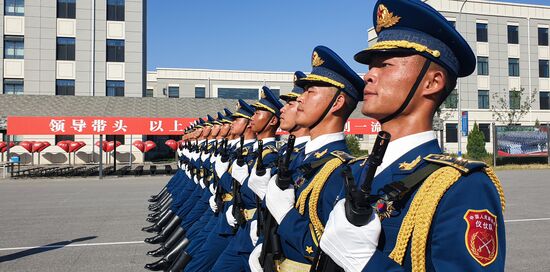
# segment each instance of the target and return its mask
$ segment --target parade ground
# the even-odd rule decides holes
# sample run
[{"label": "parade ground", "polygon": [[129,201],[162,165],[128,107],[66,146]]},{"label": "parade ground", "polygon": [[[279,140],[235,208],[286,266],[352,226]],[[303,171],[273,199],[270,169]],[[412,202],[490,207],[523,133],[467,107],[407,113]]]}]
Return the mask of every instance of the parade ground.
[{"label": "parade ground", "polygon": [[[101,180],[94,178],[39,179],[0,180],[0,271],[58,271],[144,271],[143,265],[156,259],[144,255],[149,250],[157,247],[143,243],[143,239],[151,235],[140,230],[144,226],[149,225],[145,220],[148,211],[146,199],[151,195],[159,191],[168,180],[170,176],[140,177],[108,178]],[[497,171],[506,193],[507,207],[505,214],[507,239],[507,252],[506,271],[549,271],[550,261],[547,256],[550,251],[550,186],[550,170],[508,170]]]}]

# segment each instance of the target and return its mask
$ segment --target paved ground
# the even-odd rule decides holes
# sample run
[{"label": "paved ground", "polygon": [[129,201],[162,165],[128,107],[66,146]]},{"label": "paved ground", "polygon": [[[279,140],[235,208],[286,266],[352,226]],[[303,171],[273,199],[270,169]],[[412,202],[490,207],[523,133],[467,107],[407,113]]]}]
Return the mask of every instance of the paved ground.
[{"label": "paved ground", "polygon": [[[146,224],[145,220],[147,204],[145,200],[149,195],[158,191],[168,181],[169,177],[162,177],[118,178],[99,180],[92,178],[84,179],[32,180],[0,181],[0,271],[135,271],[143,271],[143,265],[156,259],[145,256],[145,252],[154,248],[141,242],[147,235],[139,230]],[[517,171],[498,171],[504,187],[507,200],[506,222],[507,242],[507,271],[550,271],[550,260],[547,255],[550,250],[550,170]]]}]

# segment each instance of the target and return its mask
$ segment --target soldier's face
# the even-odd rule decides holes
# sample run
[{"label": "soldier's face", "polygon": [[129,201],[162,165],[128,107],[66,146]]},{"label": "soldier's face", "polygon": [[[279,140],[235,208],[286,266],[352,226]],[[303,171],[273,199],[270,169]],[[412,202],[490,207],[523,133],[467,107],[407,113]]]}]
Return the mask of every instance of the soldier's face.
[{"label": "soldier's face", "polygon": [[262,110],[256,110],[253,116],[252,117],[250,125],[251,128],[254,133],[260,133],[265,128],[267,123],[270,122],[271,118],[273,115],[271,112]]},{"label": "soldier's face", "polygon": [[219,134],[221,127],[221,126],[216,124],[216,125],[213,126],[211,131],[211,135],[213,136],[217,136]]},{"label": "soldier's face", "polygon": [[212,128],[211,126],[205,126],[202,132],[201,137],[206,137],[210,135]]},{"label": "soldier's face", "polygon": [[284,105],[284,106],[281,110],[280,127],[282,130],[289,131],[296,126],[296,118],[298,106],[298,102],[296,101],[291,101]]},{"label": "soldier's face", "polygon": [[245,118],[236,118],[231,127],[231,134],[236,136],[241,135],[243,134],[245,129],[247,125],[247,119]]},{"label": "soldier's face", "polygon": [[337,91],[337,87],[310,86],[305,89],[303,94],[297,99],[298,105],[296,115],[296,124],[302,127],[309,127],[313,125],[321,116],[325,110],[329,105],[333,97]]},{"label": "soldier's face", "polygon": [[[363,114],[376,119],[381,119],[393,113],[403,104],[421,69],[423,64],[423,57],[417,55],[407,56],[382,56],[374,56],[369,64],[369,71],[364,76],[365,87],[363,91],[364,102],[361,110]],[[410,105],[402,114],[410,114]]]},{"label": "soldier's face", "polygon": [[221,126],[220,135],[222,136],[226,136],[230,130],[231,129],[231,125],[227,123],[224,123],[222,127]]}]

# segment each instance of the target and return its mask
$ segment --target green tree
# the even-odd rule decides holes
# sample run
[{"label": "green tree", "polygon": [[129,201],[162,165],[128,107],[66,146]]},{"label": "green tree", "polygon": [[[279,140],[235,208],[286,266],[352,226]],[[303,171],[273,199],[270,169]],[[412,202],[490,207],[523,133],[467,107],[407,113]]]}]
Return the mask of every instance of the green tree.
[{"label": "green tree", "polygon": [[479,129],[479,127],[476,122],[468,136],[467,151],[468,157],[475,160],[479,160],[483,158],[487,155],[487,150],[486,152],[485,145],[484,134]]},{"label": "green tree", "polygon": [[359,142],[356,136],[352,135],[346,135],[345,139],[347,147],[350,152],[351,155],[357,157],[362,156],[369,153],[360,149]]}]

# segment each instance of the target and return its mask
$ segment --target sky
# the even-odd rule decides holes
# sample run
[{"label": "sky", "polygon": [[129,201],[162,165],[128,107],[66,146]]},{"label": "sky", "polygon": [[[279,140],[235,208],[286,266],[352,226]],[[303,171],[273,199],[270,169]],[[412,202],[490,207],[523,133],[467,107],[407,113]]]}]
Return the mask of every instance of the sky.
[{"label": "sky", "polygon": [[[315,46],[324,45],[334,50],[357,72],[361,73],[366,71],[368,67],[353,61],[353,55],[367,46],[368,29],[372,26],[372,15],[374,0],[208,0],[147,0],[147,70],[152,71],[158,68],[182,68],[292,72],[297,70],[310,71],[310,54]],[[506,0],[512,2],[549,5],[550,0]]]}]

